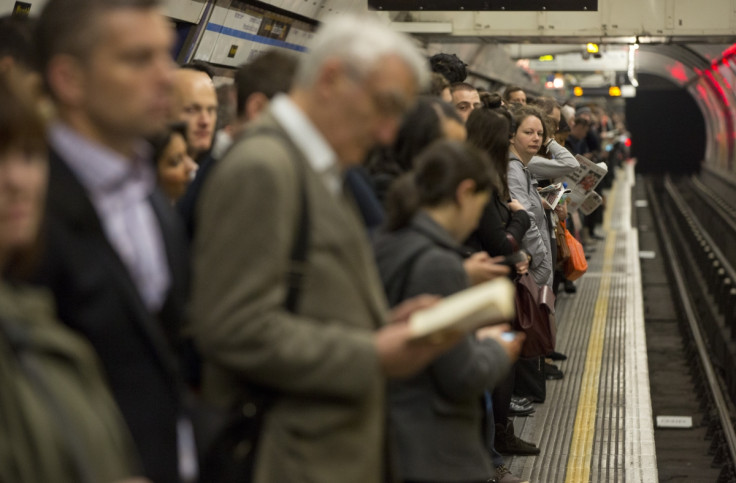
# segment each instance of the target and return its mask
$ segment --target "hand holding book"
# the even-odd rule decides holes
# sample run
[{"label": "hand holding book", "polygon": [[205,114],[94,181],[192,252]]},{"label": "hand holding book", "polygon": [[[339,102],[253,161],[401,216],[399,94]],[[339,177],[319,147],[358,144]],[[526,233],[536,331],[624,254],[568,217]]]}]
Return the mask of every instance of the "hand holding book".
[{"label": "hand holding book", "polygon": [[422,339],[426,338],[440,340],[450,334],[467,333],[484,326],[508,321],[513,318],[515,311],[514,295],[515,291],[513,283],[505,277],[480,284],[447,297],[443,299],[432,307],[414,312],[408,320],[412,339]]}]

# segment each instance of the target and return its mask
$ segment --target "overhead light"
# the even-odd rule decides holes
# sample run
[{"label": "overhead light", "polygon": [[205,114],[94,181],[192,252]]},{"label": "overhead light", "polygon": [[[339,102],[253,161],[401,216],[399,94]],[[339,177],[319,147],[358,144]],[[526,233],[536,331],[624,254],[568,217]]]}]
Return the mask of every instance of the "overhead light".
[{"label": "overhead light", "polygon": [[586,46],[586,50],[588,53],[595,54],[599,53],[599,45],[596,43],[587,43]]},{"label": "overhead light", "polygon": [[556,75],[553,81],[553,85],[555,89],[560,89],[564,87],[564,80],[562,76],[560,75]]},{"label": "overhead light", "polygon": [[554,55],[553,55],[547,54],[549,55],[544,55],[540,56],[538,60],[542,62],[545,62],[554,61],[555,58]]},{"label": "overhead light", "polygon": [[630,82],[634,87],[638,87],[639,84],[636,76],[635,65],[636,65],[635,56],[636,51],[638,48],[638,43],[629,46],[628,61],[627,76]]},{"label": "overhead light", "polygon": [[573,92],[574,96],[579,97],[583,96],[583,88],[579,86],[575,86],[573,90]]},{"label": "overhead light", "polygon": [[621,95],[621,88],[617,86],[613,86],[609,87],[609,96],[614,97],[620,97]]}]

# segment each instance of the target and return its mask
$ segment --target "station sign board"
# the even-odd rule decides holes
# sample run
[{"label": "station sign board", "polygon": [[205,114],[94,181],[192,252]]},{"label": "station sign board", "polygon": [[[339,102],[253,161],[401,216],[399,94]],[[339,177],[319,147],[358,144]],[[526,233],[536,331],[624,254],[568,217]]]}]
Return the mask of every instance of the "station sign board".
[{"label": "station sign board", "polygon": [[598,0],[368,0],[369,7],[376,10],[389,11],[511,11],[598,11]]}]

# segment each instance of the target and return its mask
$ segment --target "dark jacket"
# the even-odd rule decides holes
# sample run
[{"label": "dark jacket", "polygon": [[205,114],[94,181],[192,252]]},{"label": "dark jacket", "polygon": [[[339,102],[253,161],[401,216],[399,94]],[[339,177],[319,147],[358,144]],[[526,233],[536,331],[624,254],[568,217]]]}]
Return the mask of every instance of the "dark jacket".
[{"label": "dark jacket", "polygon": [[[505,375],[509,367],[509,360],[500,344],[492,340],[477,341],[473,335],[468,335],[465,339],[419,374],[407,380],[390,383],[389,392],[391,429],[397,444],[401,476],[406,479],[433,481],[485,481],[493,474],[490,456],[483,443],[481,435],[482,407],[481,402],[482,394]],[[399,298],[406,298],[425,293],[446,296],[468,287],[468,280],[463,267],[461,247],[446,232],[425,213],[421,212],[414,217],[409,226],[396,232],[380,234],[375,244],[379,272],[392,305],[400,302]],[[405,293],[400,297],[394,284],[404,284],[401,273],[409,270]]]},{"label": "dark jacket", "polygon": [[183,316],[186,283],[187,259],[183,232],[163,195],[157,192],[149,199],[161,229],[170,270],[172,285],[160,314],[152,314],[148,311],[125,266],[107,239],[96,211],[82,185],[60,157],[52,152],[47,205],[45,252],[36,279],[53,291],[57,301],[59,316],[63,322],[84,336],[91,344],[100,358],[114,397],[128,426],[141,458],[146,476],[158,483],[179,481],[176,426],[180,411],[180,383],[174,346]]},{"label": "dark jacket", "polygon": [[194,237],[196,221],[196,209],[202,188],[210,173],[216,164],[218,160],[212,156],[211,152],[207,152],[198,162],[199,168],[194,179],[188,187],[185,193],[176,204],[176,209],[181,217],[189,240],[191,241]]},{"label": "dark jacket", "polygon": [[485,251],[492,257],[509,255],[521,248],[521,243],[524,235],[531,225],[528,213],[522,209],[513,213],[499,197],[497,193],[493,193],[490,200],[485,207],[478,227],[465,244],[477,251]]}]

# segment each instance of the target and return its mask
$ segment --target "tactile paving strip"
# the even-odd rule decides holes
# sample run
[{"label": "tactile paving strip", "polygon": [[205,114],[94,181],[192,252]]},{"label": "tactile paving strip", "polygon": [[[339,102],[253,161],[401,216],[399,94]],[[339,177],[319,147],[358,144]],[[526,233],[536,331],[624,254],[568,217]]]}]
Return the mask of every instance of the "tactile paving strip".
[{"label": "tactile paving strip", "polygon": [[[557,363],[565,374],[565,379],[548,381],[546,403],[537,405],[534,416],[515,419],[516,434],[539,445],[542,453],[536,457],[513,457],[508,460],[512,473],[536,483],[571,482],[656,482],[657,476],[647,362],[637,232],[630,225],[632,172],[620,172],[613,187],[615,203],[608,205],[611,212],[606,219],[607,240],[598,242],[590,259],[588,272],[577,283],[577,294],[560,294],[557,305],[558,335],[558,350],[568,355],[568,360]],[[587,360],[589,373],[583,393],[597,390],[596,407],[578,408]],[[592,331],[597,308],[606,312],[598,333]],[[576,418],[585,422],[586,415],[594,426],[594,434],[580,422],[576,433]],[[591,361],[588,356],[589,347],[596,347],[601,356]],[[594,345],[602,337],[602,347]],[[612,256],[603,256],[612,250]]]}]

